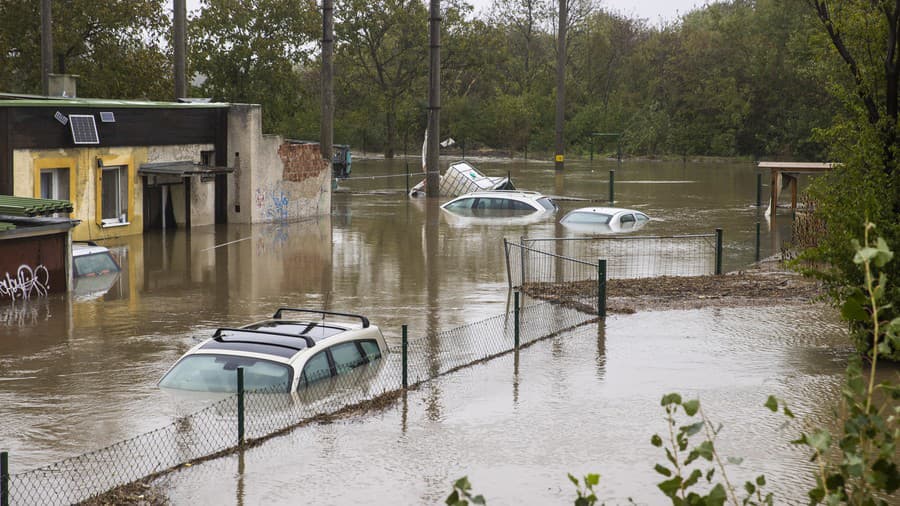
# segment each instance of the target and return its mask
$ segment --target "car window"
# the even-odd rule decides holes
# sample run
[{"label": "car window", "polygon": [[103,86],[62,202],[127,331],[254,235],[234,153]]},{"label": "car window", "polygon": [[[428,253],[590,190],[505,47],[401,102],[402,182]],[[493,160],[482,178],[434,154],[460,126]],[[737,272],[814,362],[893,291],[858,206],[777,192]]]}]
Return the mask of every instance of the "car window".
[{"label": "car window", "polygon": [[549,210],[553,210],[557,208],[556,207],[552,200],[546,197],[542,197],[538,199],[538,203],[545,209],[549,211]]},{"label": "car window", "polygon": [[381,351],[376,341],[372,340],[363,340],[365,341],[360,341],[363,351],[368,360],[372,361],[381,357]]},{"label": "car window", "polygon": [[633,214],[626,214],[621,217],[621,222],[624,223],[631,223],[635,221],[635,218]]},{"label": "car window", "polygon": [[85,276],[100,275],[119,271],[119,267],[108,252],[101,252],[85,255],[75,256],[73,259],[74,270],[77,277]]},{"label": "car window", "polygon": [[445,207],[447,209],[471,209],[476,199],[472,198],[465,198],[448,203]]},{"label": "car window", "polygon": [[354,340],[336,345],[329,348],[331,354],[334,361],[335,367],[337,374],[342,374],[362,364],[366,363],[366,359],[362,355]]},{"label": "car window", "polygon": [[237,368],[241,366],[244,370],[244,389],[250,391],[260,390],[275,391],[287,391],[291,380],[291,370],[287,365],[261,359],[228,355],[197,354],[184,357],[160,380],[159,387],[208,392],[237,392]]},{"label": "car window", "polygon": [[326,351],[321,351],[308,360],[305,365],[302,374],[302,383],[309,384],[327,378],[331,376],[331,370]]},{"label": "car window", "polygon": [[563,222],[575,224],[608,224],[612,216],[608,214],[589,212],[572,212],[564,218]]},{"label": "car window", "polygon": [[649,217],[642,213],[635,213],[635,216],[638,222],[640,222],[649,221]]},{"label": "car window", "polygon": [[513,200],[509,200],[510,205],[510,209],[518,210],[535,211],[534,207],[524,202]]}]

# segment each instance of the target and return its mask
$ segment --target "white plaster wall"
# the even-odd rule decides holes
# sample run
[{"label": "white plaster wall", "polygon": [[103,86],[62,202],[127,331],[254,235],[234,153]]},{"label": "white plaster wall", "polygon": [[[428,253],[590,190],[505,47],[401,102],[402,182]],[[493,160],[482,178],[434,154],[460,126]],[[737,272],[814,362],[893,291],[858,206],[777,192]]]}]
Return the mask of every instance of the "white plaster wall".
[{"label": "white plaster wall", "polygon": [[261,110],[259,105],[239,104],[231,104],[228,115],[228,165],[234,168],[234,172],[228,176],[228,223],[254,223],[253,210],[251,203],[251,196],[254,192],[252,175],[254,168],[253,162],[261,134]]},{"label": "white plaster wall", "polygon": [[169,162],[176,161],[190,161],[199,163],[201,160],[201,151],[212,151],[214,148],[212,144],[191,144],[189,145],[177,145],[155,146],[148,147],[147,159],[147,163]]},{"label": "white plaster wall", "polygon": [[284,164],[278,152],[284,140],[278,135],[261,135],[261,106],[240,104],[231,106],[228,125],[229,163],[236,169],[229,179],[229,222],[246,223],[271,223],[293,221],[330,214],[331,204],[331,170],[325,170],[318,176],[295,182],[284,180]]},{"label": "white plaster wall", "polygon": [[21,149],[13,151],[13,186],[15,196],[24,197],[33,197],[34,185],[34,173],[33,154],[31,150],[25,149]]}]

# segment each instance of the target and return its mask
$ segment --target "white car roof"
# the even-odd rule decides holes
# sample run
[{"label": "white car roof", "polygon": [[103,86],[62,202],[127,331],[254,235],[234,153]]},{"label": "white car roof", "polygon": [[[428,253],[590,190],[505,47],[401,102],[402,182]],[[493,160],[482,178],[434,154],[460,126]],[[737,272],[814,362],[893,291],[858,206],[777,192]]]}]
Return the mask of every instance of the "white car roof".
[{"label": "white car roof", "polygon": [[474,197],[517,198],[525,200],[536,200],[546,196],[538,192],[534,191],[512,190],[493,190],[489,191],[481,191],[473,192],[461,195],[452,200],[464,198]]},{"label": "white car roof", "polygon": [[601,214],[614,215],[620,213],[635,213],[646,214],[641,211],[630,209],[625,208],[605,207],[585,207],[572,210],[567,214],[578,213],[596,213]]},{"label": "white car roof", "polygon": [[72,248],[73,256],[81,256],[99,253],[107,252],[110,250],[103,246],[98,245],[94,244],[86,243],[72,242]]}]

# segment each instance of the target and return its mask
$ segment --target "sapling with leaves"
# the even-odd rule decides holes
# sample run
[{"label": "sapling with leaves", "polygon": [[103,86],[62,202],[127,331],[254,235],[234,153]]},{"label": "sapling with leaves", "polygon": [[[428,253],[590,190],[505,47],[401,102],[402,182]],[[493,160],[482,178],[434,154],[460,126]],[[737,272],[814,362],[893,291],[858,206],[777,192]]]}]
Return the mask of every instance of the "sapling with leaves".
[{"label": "sapling with leaves", "polygon": [[[728,478],[725,465],[715,446],[715,440],[723,425],[714,426],[702,410],[699,399],[684,401],[679,393],[672,393],[662,396],[661,405],[665,408],[668,436],[665,440],[658,433],[651,438],[651,445],[665,449],[667,464],[656,464],[655,471],[668,478],[658,484],[658,488],[677,506],[695,505],[720,506],[727,503],[735,506],[744,505],[772,505],[774,500],[771,493],[764,494],[765,477],[761,475],[753,481],[747,481],[744,485],[745,496],[740,499]],[[679,426],[678,415],[681,410],[693,423]],[[706,438],[692,448],[690,438],[699,434]],[[741,459],[729,458],[729,462],[737,464]],[[721,482],[716,482],[716,471],[721,477]],[[706,470],[700,465],[704,461],[708,463]],[[693,421],[697,415],[699,420]]]},{"label": "sapling with leaves", "polygon": [[883,269],[893,258],[894,254],[881,236],[873,240],[869,237],[875,229],[875,224],[865,223],[864,244],[852,240],[855,251],[853,262],[861,268],[864,277],[863,285],[851,289],[841,308],[842,316],[857,328],[866,329],[870,341],[866,355],[869,362],[867,377],[863,373],[862,360],[858,356],[852,358],[848,367],[846,384],[842,391],[843,401],[843,432],[838,436],[837,447],[833,449],[834,438],[827,429],[819,428],[802,435],[793,443],[809,447],[813,452],[812,460],[817,463],[816,487],[809,492],[811,503],[839,504],[884,505],[890,504],[887,497],[900,488],[900,473],[894,461],[896,442],[900,429],[900,406],[895,405],[900,396],[900,389],[892,382],[875,383],[879,355],[900,348],[900,317],[885,322],[882,315],[893,309],[887,301],[888,279]]}]

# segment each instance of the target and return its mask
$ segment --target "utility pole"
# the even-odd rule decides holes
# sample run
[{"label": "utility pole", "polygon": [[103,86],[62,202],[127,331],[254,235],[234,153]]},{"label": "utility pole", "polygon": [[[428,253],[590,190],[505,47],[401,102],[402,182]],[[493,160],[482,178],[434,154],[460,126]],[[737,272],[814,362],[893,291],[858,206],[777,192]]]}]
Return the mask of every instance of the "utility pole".
[{"label": "utility pole", "polygon": [[555,170],[564,170],[565,151],[564,134],[565,112],[565,78],[566,54],[567,10],[567,0],[559,0],[559,11],[557,67],[556,84],[557,91],[556,102],[556,133]]},{"label": "utility pole", "polygon": [[334,44],[333,27],[334,23],[333,14],[334,9],[333,0],[323,0],[322,6],[323,12],[322,62],[322,112],[320,136],[320,149],[322,157],[330,163],[332,162],[333,152],[333,126],[334,106],[333,83],[333,62]]},{"label": "utility pole", "polygon": [[428,135],[426,151],[426,193],[428,197],[437,197],[439,193],[439,153],[440,131],[440,25],[442,20],[439,0],[430,0],[430,73],[428,119]]},{"label": "utility pole", "polygon": [[173,0],[173,25],[174,57],[175,61],[174,76],[175,80],[174,87],[175,100],[187,97],[186,74],[186,0]]},{"label": "utility pole", "polygon": [[52,15],[51,0],[41,0],[41,64],[42,86],[42,93],[45,97],[49,95],[49,76],[53,71],[52,61],[53,57],[52,26]]}]

